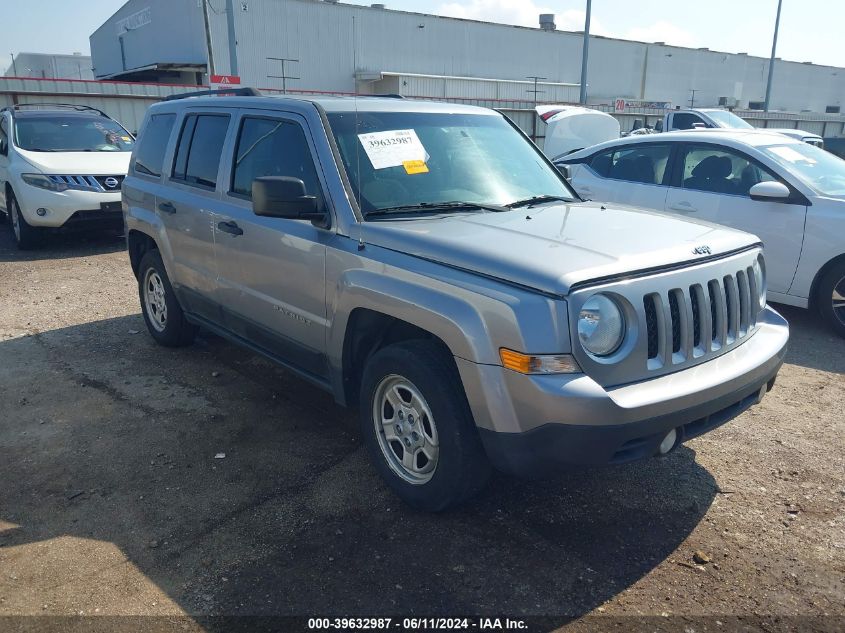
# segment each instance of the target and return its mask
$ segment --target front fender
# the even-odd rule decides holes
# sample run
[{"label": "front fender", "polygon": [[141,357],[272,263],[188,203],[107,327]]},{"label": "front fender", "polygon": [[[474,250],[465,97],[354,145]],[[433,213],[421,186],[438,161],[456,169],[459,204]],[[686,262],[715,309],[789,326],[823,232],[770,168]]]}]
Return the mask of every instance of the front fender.
[{"label": "front fender", "polygon": [[328,314],[332,316],[327,338],[327,352],[335,395],[343,402],[343,356],[350,317],[356,309],[365,309],[404,321],[438,337],[456,358],[482,365],[500,365],[499,348],[503,347],[528,352],[547,353],[551,349],[565,354],[570,348],[566,302],[547,297],[523,288],[514,287],[470,273],[404,254],[368,246],[368,257],[349,252],[341,254],[338,260],[328,262]]}]

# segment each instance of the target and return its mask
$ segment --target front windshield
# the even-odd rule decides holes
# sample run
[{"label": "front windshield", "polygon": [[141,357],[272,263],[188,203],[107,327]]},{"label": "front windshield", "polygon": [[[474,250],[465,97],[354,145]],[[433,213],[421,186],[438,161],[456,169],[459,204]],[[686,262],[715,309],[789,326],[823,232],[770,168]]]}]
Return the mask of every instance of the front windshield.
[{"label": "front windshield", "polygon": [[329,121],[355,194],[364,213],[398,207],[436,204],[456,201],[490,205],[503,205],[538,196],[552,196],[575,200],[575,196],[552,167],[545,162],[539,152],[499,115],[397,112],[343,112],[328,114]]},{"label": "front windshield", "polygon": [[715,110],[713,111],[708,111],[707,115],[715,121],[716,121],[720,128],[743,129],[751,129],[753,126],[738,116],[729,111],[723,110]]},{"label": "front windshield", "polygon": [[834,155],[818,147],[805,143],[793,143],[781,145],[770,145],[759,148],[763,153],[783,167],[806,184],[823,195],[832,196],[845,196],[845,161]]},{"label": "front windshield", "polygon": [[130,152],[135,144],[133,138],[125,129],[115,122],[104,117],[77,115],[38,115],[29,117],[18,117],[15,122],[15,144],[22,150],[43,152]]}]

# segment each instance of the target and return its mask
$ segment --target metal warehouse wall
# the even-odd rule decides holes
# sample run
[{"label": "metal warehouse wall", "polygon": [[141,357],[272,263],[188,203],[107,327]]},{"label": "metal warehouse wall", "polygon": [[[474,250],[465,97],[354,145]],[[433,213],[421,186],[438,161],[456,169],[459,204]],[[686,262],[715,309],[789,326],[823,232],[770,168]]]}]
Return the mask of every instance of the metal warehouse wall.
[{"label": "metal warehouse wall", "polygon": [[60,78],[91,80],[95,79],[91,67],[91,57],[81,55],[59,55],[23,52],[14,56],[14,63],[10,64],[5,73],[6,76],[11,76],[41,78]]},{"label": "metal warehouse wall", "polygon": [[[270,57],[300,60],[284,64],[289,89],[340,92],[364,91],[374,75],[380,72],[519,80],[535,74],[557,83],[579,82],[582,38],[577,33],[553,32],[314,0],[237,0],[233,4],[239,71],[245,85],[282,88],[282,64]],[[592,102],[608,102],[617,97],[671,102],[688,106],[692,88],[696,90],[695,105],[716,105],[720,97],[737,98],[742,106],[764,99],[768,60],[755,57],[594,37],[591,44],[589,94]],[[205,63],[205,40],[202,24],[202,6],[199,0],[131,0],[90,37],[96,76],[101,77],[158,63]],[[845,69],[777,61],[772,101],[773,110],[824,112],[827,106],[840,106],[845,89]],[[227,0],[212,0],[209,12],[217,73],[230,74]],[[478,85],[465,84],[475,91]]]},{"label": "metal warehouse wall", "polygon": [[[201,7],[196,0],[130,0],[90,36],[94,75],[98,78],[111,77],[128,70],[137,70],[161,63],[194,65],[206,63],[206,48]],[[213,0],[220,5],[224,4],[224,0]]]}]

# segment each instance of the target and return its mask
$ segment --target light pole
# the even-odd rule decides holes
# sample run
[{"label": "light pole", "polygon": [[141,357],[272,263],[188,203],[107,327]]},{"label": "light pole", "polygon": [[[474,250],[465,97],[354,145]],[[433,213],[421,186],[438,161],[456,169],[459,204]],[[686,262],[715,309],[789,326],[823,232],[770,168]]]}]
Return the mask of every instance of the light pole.
[{"label": "light pole", "polygon": [[236,45],[237,47],[233,0],[227,0],[226,4],[228,37],[230,64],[230,70],[229,75],[238,76],[238,67]]},{"label": "light pole", "polygon": [[778,4],[775,27],[772,48],[768,73],[768,78],[764,106],[764,111],[768,112],[770,107],[770,101],[776,52],[780,19],[781,16],[782,0],[778,0]]},{"label": "light pole", "polygon": [[214,61],[212,36],[209,21],[208,4],[208,0],[202,0],[203,19],[206,39],[207,54],[208,62],[207,71],[209,78],[209,84],[211,84],[211,76],[216,74]]},{"label": "light pole", "polygon": [[586,0],[586,14],[583,38],[582,61],[580,91],[580,97],[579,102],[585,106],[587,99],[587,70],[589,51],[589,39],[591,12],[591,0]]}]

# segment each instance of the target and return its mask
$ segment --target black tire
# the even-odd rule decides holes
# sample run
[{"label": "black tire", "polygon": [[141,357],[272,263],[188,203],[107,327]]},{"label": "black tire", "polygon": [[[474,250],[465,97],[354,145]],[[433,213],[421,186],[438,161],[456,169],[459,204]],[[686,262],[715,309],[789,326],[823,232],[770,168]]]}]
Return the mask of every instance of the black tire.
[{"label": "black tire", "polygon": [[[198,328],[187,320],[173,290],[158,250],[150,250],[145,253],[140,262],[138,272],[139,295],[143,317],[151,335],[159,344],[169,347],[178,347],[190,345],[194,339]],[[151,291],[154,286],[159,292]],[[165,311],[159,310],[163,304]],[[150,300],[146,297],[149,293]]]},{"label": "black tire", "polygon": [[10,228],[14,242],[19,250],[29,250],[38,246],[41,242],[42,233],[43,229],[29,225],[20,210],[19,205],[14,195],[10,195],[7,201]]},{"label": "black tire", "polygon": [[845,261],[840,261],[827,271],[819,282],[816,295],[816,304],[822,316],[832,330],[841,337],[845,338],[845,305],[840,298],[845,296]]},{"label": "black tire", "polygon": [[[410,506],[426,511],[439,512],[460,504],[479,492],[489,479],[491,467],[483,448],[452,357],[442,346],[427,340],[412,340],[384,347],[366,363],[361,384],[360,411],[362,434],[376,469],[389,486]],[[392,450],[380,420],[378,430],[375,421],[375,400],[385,381],[398,378],[405,379],[422,395],[434,421],[428,420],[428,425],[436,425],[438,455],[429,480],[410,482],[394,469],[402,469],[401,463],[393,462],[386,452]],[[416,423],[421,431],[426,422],[423,417],[416,422],[408,415],[402,422]],[[395,420],[399,414],[394,411],[390,417]],[[417,455],[412,460],[417,463]]]}]

